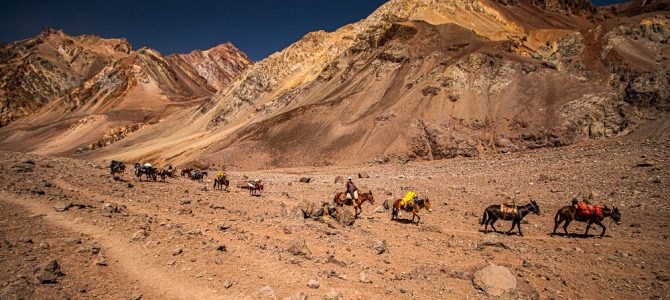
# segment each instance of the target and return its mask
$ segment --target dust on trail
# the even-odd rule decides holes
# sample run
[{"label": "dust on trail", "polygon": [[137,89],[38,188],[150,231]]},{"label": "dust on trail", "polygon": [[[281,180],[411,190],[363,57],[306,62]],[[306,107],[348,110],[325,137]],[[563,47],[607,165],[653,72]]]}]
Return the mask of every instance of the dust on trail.
[{"label": "dust on trail", "polygon": [[23,207],[36,215],[40,215],[51,224],[72,232],[88,235],[98,241],[104,248],[107,255],[118,263],[121,271],[138,282],[141,287],[157,297],[165,299],[240,299],[240,296],[223,295],[212,289],[193,283],[191,279],[178,274],[166,272],[148,257],[140,254],[139,245],[129,243],[127,237],[123,237],[89,224],[80,223],[75,219],[70,218],[66,215],[57,213],[50,207],[34,201],[27,201],[0,190],[0,201],[7,202]]}]

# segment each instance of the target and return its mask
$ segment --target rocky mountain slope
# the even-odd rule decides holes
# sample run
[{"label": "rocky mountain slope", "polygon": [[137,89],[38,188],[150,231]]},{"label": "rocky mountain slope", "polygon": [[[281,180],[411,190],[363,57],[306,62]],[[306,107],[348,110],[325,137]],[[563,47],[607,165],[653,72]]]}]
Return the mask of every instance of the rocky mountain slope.
[{"label": "rocky mountain slope", "polygon": [[[331,32],[312,32],[291,46],[253,65],[228,87],[193,109],[181,111],[144,127],[118,142],[81,156],[87,158],[166,161],[185,164],[197,160],[243,168],[340,164],[441,159],[462,156],[477,156],[567,145],[585,140],[625,135],[635,130],[644,130],[651,119],[656,129],[668,130],[667,115],[670,93],[668,82],[668,40],[670,36],[670,15],[666,1],[645,1],[596,9],[585,1],[391,0],[365,19]],[[207,77],[218,69],[188,62],[193,57],[208,57],[206,52],[168,59],[186,62],[212,85],[217,84]]]},{"label": "rocky mountain slope", "polygon": [[[47,29],[35,38],[3,45],[0,63],[2,82],[2,125],[7,125],[0,134],[3,138],[2,147],[7,149],[66,155],[90,151],[110,144],[181,109],[196,106],[227,85],[233,77],[241,73],[250,63],[249,59],[231,44],[225,44],[203,52],[207,56],[181,55],[164,56],[152,49],[144,48],[134,51],[126,40],[104,39],[94,36],[70,36],[61,31]],[[210,69],[218,72],[207,73]],[[186,61],[180,57],[190,57]]]},{"label": "rocky mountain slope", "polygon": [[231,43],[227,42],[205,51],[195,50],[187,54],[180,54],[170,55],[167,59],[176,64],[181,64],[185,63],[197,71],[199,75],[206,79],[207,83],[218,90],[222,90],[233,82],[239,74],[252,64],[251,60],[242,52]]}]

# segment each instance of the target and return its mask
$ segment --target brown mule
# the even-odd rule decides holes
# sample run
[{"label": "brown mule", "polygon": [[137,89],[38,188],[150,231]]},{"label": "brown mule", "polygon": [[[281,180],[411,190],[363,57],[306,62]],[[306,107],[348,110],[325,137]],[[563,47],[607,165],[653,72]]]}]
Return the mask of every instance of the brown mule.
[{"label": "brown mule", "polygon": [[407,212],[411,212],[413,214],[412,221],[413,224],[416,217],[417,218],[416,225],[420,224],[420,217],[418,214],[422,208],[426,208],[430,212],[432,212],[431,204],[429,198],[427,197],[421,201],[421,199],[414,201],[414,206],[408,209],[402,208],[400,204],[403,199],[399,199],[394,202],[391,209],[391,220],[398,220],[398,213],[402,210]]},{"label": "brown mule", "polygon": [[593,214],[585,216],[578,213],[576,208],[572,205],[559,209],[555,216],[555,226],[551,236],[555,235],[558,227],[562,222],[565,222],[563,226],[565,236],[570,237],[570,235],[567,230],[570,223],[574,220],[581,222],[586,222],[587,224],[586,230],[584,236],[588,238],[588,233],[590,226],[594,223],[602,228],[602,231],[600,235],[601,239],[606,234],[606,227],[601,223],[605,218],[610,217],[618,224],[621,224],[621,214],[616,206],[612,210],[606,206],[603,207],[603,214],[601,215]]},{"label": "brown mule", "polygon": [[172,177],[173,173],[170,170],[161,168],[156,171],[156,175],[161,177],[161,181],[164,182],[165,182],[167,177]]},{"label": "brown mule", "polygon": [[[340,207],[344,205],[353,206],[355,211],[356,218],[362,211],[362,204],[366,201],[370,202],[370,204],[374,205],[374,199],[373,195],[371,191],[367,193],[359,193],[357,199],[353,200],[351,199],[347,199],[347,193],[342,192],[338,192],[334,197],[333,201],[336,205]],[[346,201],[350,200],[352,201]]]},{"label": "brown mule", "polygon": [[251,197],[252,196],[258,196],[260,197],[262,192],[264,188],[263,184],[259,182],[255,182],[254,184],[253,182],[253,187],[250,186],[249,189]]}]

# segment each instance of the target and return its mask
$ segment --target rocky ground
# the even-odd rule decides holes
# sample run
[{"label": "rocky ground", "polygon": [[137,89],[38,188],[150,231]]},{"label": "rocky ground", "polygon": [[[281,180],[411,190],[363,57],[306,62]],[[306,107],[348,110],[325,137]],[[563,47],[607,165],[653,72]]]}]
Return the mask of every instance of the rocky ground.
[{"label": "rocky ground", "polygon": [[[595,299],[668,298],[670,219],[670,140],[653,141],[629,139],[475,159],[458,159],[419,163],[371,165],[357,168],[341,167],[285,169],[262,172],[228,172],[234,183],[246,177],[263,179],[266,189],[261,197],[253,197],[232,183],[230,192],[212,190],[211,176],[201,183],[179,178],[158,182],[140,182],[128,172],[119,180],[112,180],[105,163],[4,152],[0,153],[0,298],[153,299],[267,298],[272,299],[416,299],[505,297],[527,299]],[[620,208],[624,217],[622,226],[606,221],[607,237],[597,239],[598,227],[587,237],[550,236],[555,212],[577,193],[594,193],[597,202]],[[375,205],[365,204],[359,218],[350,227],[329,217],[304,218],[303,210],[329,200],[344,184],[334,182],[337,176],[353,176],[369,174],[355,181],[363,190],[374,192]],[[534,198],[539,204],[543,214],[528,216],[523,226],[525,236],[482,233],[479,223],[484,207],[501,202],[507,195],[522,203]],[[430,197],[434,212],[421,211],[421,225],[390,221],[382,203],[400,197],[408,188]],[[573,223],[570,231],[582,233],[585,225]],[[507,229],[510,223],[499,223],[498,229]],[[310,183],[299,183],[301,177],[311,178]]]}]

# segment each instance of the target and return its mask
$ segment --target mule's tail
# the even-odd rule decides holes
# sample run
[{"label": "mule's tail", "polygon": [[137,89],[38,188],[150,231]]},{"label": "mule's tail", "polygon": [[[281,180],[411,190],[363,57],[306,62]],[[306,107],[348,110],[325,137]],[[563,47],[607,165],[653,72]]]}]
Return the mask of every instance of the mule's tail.
[{"label": "mule's tail", "polygon": [[485,210],[481,221],[481,225],[484,225],[486,223],[488,216],[488,212],[489,211]]},{"label": "mule's tail", "polygon": [[559,210],[555,215],[554,222],[555,220],[555,224],[559,222],[560,214],[561,210]]}]

